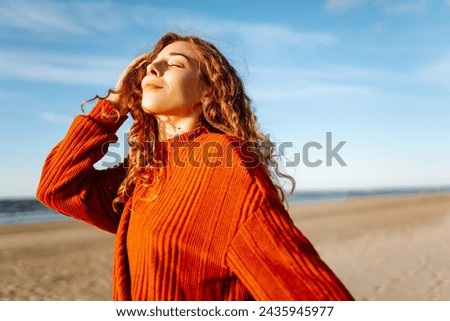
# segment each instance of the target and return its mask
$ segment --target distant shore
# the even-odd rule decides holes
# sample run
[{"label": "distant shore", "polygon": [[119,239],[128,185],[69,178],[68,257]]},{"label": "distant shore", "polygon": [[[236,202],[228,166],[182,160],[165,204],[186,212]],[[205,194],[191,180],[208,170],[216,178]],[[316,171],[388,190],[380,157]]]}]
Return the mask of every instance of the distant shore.
[{"label": "distant shore", "polygon": [[[414,187],[392,188],[359,189],[331,190],[313,190],[297,191],[292,194],[287,193],[286,196],[288,203],[294,206],[297,204],[336,201],[377,196],[423,195],[424,194],[441,194],[450,193],[450,186],[439,186],[435,187]],[[67,217],[54,212],[43,205],[33,197],[0,197],[0,225],[45,222],[67,220]]]},{"label": "distant shore", "polygon": [[[390,196],[382,195],[312,203],[298,203],[290,205],[289,212],[299,228],[312,242],[324,260],[335,272],[358,300],[450,300],[450,232],[450,193],[433,193]],[[114,235],[104,232],[80,222],[71,221],[0,225],[0,300],[111,300],[111,276]]]}]

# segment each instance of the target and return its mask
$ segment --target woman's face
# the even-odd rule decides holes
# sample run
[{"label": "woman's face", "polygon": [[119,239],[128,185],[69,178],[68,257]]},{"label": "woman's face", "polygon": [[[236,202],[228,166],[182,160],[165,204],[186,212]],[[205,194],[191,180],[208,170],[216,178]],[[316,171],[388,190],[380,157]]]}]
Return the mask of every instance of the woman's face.
[{"label": "woman's face", "polygon": [[201,100],[206,91],[198,76],[199,64],[196,53],[189,43],[178,41],[168,45],[161,50],[153,61],[147,67],[147,73],[141,82],[142,90],[142,107],[145,112],[152,114],[156,116],[162,115],[166,116],[185,117],[197,113],[201,107]]}]

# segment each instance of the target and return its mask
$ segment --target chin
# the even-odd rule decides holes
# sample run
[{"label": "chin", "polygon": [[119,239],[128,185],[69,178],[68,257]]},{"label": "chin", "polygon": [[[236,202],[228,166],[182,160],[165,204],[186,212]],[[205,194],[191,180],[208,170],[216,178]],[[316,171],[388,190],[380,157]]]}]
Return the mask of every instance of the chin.
[{"label": "chin", "polygon": [[141,107],[144,112],[149,114],[153,114],[155,112],[155,108],[154,107],[152,104],[147,104],[149,103],[142,102]]},{"label": "chin", "polygon": [[146,106],[143,105],[141,106],[143,111],[146,113],[151,113],[151,109],[150,109]]}]

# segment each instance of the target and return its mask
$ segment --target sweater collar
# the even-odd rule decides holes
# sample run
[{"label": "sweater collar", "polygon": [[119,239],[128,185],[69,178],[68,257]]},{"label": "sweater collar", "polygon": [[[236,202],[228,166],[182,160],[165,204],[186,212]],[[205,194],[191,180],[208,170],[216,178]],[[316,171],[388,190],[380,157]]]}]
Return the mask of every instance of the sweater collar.
[{"label": "sweater collar", "polygon": [[157,142],[157,144],[168,145],[172,145],[178,142],[190,142],[195,140],[195,139],[203,134],[208,132],[207,128],[203,126],[199,126],[189,131],[175,136],[167,140],[163,141]]},{"label": "sweater collar", "polygon": [[155,149],[156,157],[159,159],[167,159],[168,154],[175,149],[189,146],[185,144],[196,141],[200,137],[209,132],[207,128],[203,126],[199,126],[189,131],[179,135],[177,135],[169,139],[164,141],[160,141],[156,142]]}]

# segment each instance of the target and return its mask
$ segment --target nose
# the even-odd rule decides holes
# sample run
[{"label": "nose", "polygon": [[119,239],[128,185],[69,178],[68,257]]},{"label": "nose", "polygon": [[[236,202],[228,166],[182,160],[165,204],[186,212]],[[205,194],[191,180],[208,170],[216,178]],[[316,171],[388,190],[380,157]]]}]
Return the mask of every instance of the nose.
[{"label": "nose", "polygon": [[146,71],[148,75],[151,74],[155,76],[160,76],[160,72],[159,70],[154,63],[151,63],[147,65],[146,70]]}]

